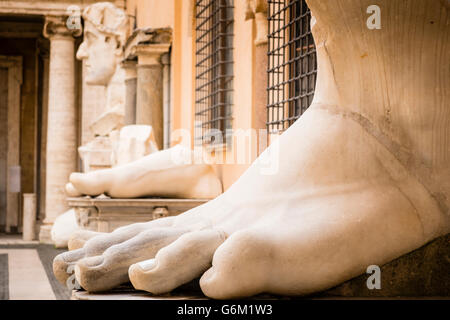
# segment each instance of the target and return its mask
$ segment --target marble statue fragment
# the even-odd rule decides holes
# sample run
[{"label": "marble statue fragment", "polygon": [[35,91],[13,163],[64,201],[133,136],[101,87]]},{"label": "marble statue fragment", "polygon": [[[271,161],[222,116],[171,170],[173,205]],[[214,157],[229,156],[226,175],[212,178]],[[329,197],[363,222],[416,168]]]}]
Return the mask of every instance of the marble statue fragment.
[{"label": "marble statue fragment", "polygon": [[[365,272],[368,265],[382,265],[450,232],[450,111],[448,107],[450,80],[450,42],[446,41],[450,33],[450,10],[445,1],[438,0],[378,1],[382,14],[382,29],[368,29],[366,9],[371,2],[355,0],[307,0],[314,18],[312,24],[318,58],[318,76],[315,96],[311,107],[275,142],[280,153],[279,171],[273,175],[262,175],[257,161],[225,192],[207,203],[177,216],[122,227],[109,234],[79,235],[85,241],[82,247],[56,256],[53,266],[55,275],[63,284],[71,274],[67,270],[72,265],[77,280],[84,289],[92,292],[108,290],[130,280],[135,288],[158,294],[167,292],[200,276],[200,286],[206,296],[217,299],[246,297],[261,293],[288,295],[303,295],[327,289]],[[147,182],[156,186],[165,180],[154,176]],[[164,151],[147,156],[164,161]],[[182,169],[172,179],[182,177]],[[273,143],[265,152],[275,147]]]},{"label": "marble statue fragment", "polygon": [[56,218],[51,230],[51,238],[53,243],[56,248],[67,248],[70,237],[76,231],[80,230],[80,228],[77,224],[75,213],[74,209],[70,209]]},{"label": "marble statue fragment", "polygon": [[114,166],[121,165],[132,162],[154,152],[158,151],[152,127],[148,125],[129,125],[124,127],[119,131],[114,131],[111,135],[111,139],[113,146],[112,162]]},{"label": "marble statue fragment", "polygon": [[89,127],[95,137],[93,141],[81,147],[80,151],[84,164],[85,169],[91,170],[89,164],[93,163],[95,170],[102,166],[112,166],[111,159],[113,152],[112,142],[109,137],[114,131],[119,130],[124,126],[126,89],[125,84],[125,71],[120,64],[124,57],[123,49],[129,30],[129,20],[123,10],[108,2],[100,2],[95,5],[89,6],[83,11],[84,27],[84,38],[77,52],[77,59],[84,61],[86,73],[82,79],[89,85],[104,86],[106,95],[104,111],[99,117],[93,120]]}]

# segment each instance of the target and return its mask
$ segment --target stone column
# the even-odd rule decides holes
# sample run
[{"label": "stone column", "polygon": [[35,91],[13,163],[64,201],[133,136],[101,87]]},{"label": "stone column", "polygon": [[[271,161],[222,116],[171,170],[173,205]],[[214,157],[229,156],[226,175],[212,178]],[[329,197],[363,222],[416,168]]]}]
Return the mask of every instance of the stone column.
[{"label": "stone column", "polygon": [[136,61],[122,61],[122,67],[125,71],[125,83],[126,89],[125,108],[125,112],[124,125],[129,125],[136,124],[136,100],[137,82],[137,78]]},{"label": "stone column", "polygon": [[50,41],[49,84],[47,125],[46,164],[46,197],[45,201],[46,213],[44,224],[51,225],[57,217],[68,209],[64,187],[68,180],[70,174],[76,170],[77,150],[77,114],[75,100],[75,53],[73,31],[66,28],[64,17],[47,17],[44,29],[44,34]]},{"label": "stone column", "polygon": [[38,200],[39,205],[38,212],[38,218],[41,223],[45,218],[45,193],[46,163],[46,155],[47,125],[48,103],[48,94],[49,72],[49,48],[46,46],[44,46],[41,41],[39,49],[42,62],[43,66],[42,83],[42,113],[40,125],[41,134],[40,151],[40,180]]},{"label": "stone column", "polygon": [[163,69],[161,61],[161,56],[169,51],[170,45],[166,43],[162,44],[156,43],[150,44],[142,44],[138,45],[136,53],[138,57],[137,74],[136,116],[136,123],[151,125],[154,133],[155,139],[159,149],[163,149]]},{"label": "stone column", "polygon": [[170,143],[171,121],[171,108],[170,103],[171,105],[170,92],[171,87],[170,76],[170,55],[167,53],[161,57],[161,61],[163,66],[163,131],[164,129],[163,137],[164,149],[170,148]]},{"label": "stone column", "polygon": [[24,193],[23,196],[23,240],[27,241],[31,241],[35,239],[36,212],[36,193]]}]

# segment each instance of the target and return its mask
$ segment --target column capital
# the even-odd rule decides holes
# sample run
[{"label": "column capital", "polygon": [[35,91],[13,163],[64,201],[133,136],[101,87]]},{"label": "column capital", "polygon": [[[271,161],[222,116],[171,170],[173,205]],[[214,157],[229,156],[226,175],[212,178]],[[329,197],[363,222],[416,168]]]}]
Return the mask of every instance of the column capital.
[{"label": "column capital", "polygon": [[131,60],[137,58],[138,66],[144,66],[161,65],[161,56],[169,51],[172,40],[172,30],[169,28],[164,28],[154,29],[149,28],[145,29],[136,29],[128,40],[125,46],[125,60]]},{"label": "column capital", "polygon": [[125,71],[125,80],[138,78],[137,77],[136,68],[137,64],[137,60],[135,59],[133,60],[124,60],[121,62],[121,66]]},{"label": "column capital", "polygon": [[80,36],[82,33],[82,28],[69,29],[67,25],[67,21],[68,17],[66,16],[46,16],[43,30],[43,34],[45,38],[51,39],[57,37],[63,37],[67,38]]},{"label": "column capital", "polygon": [[135,54],[138,58],[138,66],[144,66],[161,65],[161,56],[169,51],[170,47],[170,44],[142,44],[135,47]]},{"label": "column capital", "polygon": [[247,20],[255,18],[255,14],[258,13],[263,13],[267,16],[268,7],[267,4],[267,0],[246,0],[246,5],[247,7],[245,13],[245,20]]},{"label": "column capital", "polygon": [[254,42],[256,46],[264,45],[268,42],[267,38],[268,32],[267,13],[268,9],[267,4],[267,0],[246,0],[247,8],[245,12],[245,20],[249,20],[254,19],[256,24],[256,36]]}]

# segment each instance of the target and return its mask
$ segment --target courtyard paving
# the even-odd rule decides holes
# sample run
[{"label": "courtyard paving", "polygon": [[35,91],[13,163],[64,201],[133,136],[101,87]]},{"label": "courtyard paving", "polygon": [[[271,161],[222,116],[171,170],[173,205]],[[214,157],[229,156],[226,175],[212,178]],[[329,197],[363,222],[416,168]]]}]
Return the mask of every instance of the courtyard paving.
[{"label": "courtyard paving", "polygon": [[22,241],[20,235],[8,235],[0,234],[0,300],[65,300],[70,299],[71,292],[57,281],[53,275],[52,268],[52,262],[54,257],[65,250],[55,249],[53,245],[40,244],[36,241]]}]

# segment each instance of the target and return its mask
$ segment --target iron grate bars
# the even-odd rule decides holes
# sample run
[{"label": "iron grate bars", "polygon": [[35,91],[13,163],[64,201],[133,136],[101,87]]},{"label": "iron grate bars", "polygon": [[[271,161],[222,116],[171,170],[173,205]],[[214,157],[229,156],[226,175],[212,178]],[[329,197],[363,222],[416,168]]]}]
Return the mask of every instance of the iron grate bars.
[{"label": "iron grate bars", "polygon": [[310,27],[311,14],[305,0],[268,0],[268,56],[267,115],[267,128],[269,133],[281,133],[289,127],[310,105],[313,99],[316,81],[317,67],[315,46]]},{"label": "iron grate bars", "polygon": [[[206,144],[213,145],[224,144],[228,140],[226,136],[231,130],[233,95],[233,37],[234,11],[233,0],[197,0],[195,9],[196,19],[196,33],[195,98],[195,144],[200,145]],[[220,130],[221,139],[217,139],[217,134]]]}]

